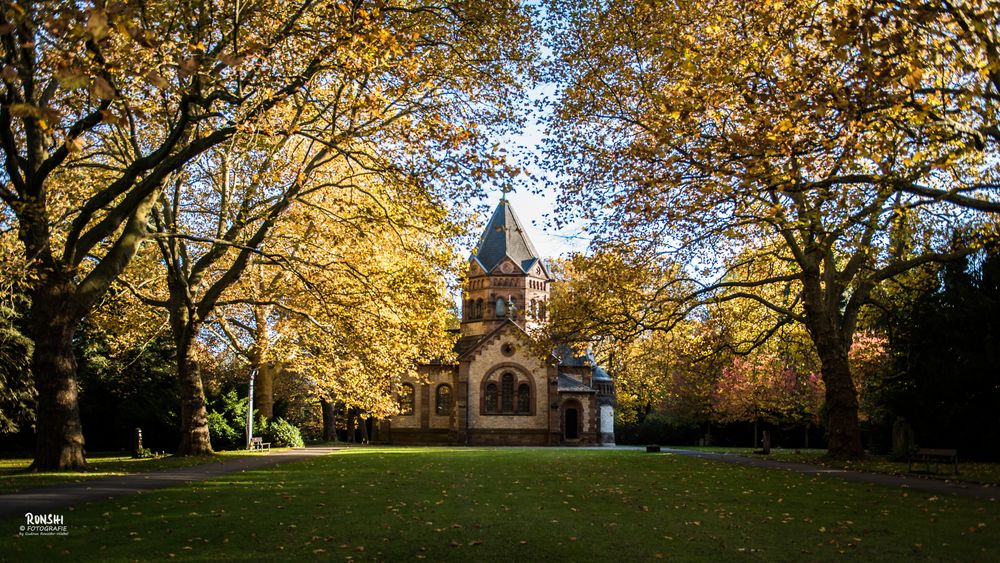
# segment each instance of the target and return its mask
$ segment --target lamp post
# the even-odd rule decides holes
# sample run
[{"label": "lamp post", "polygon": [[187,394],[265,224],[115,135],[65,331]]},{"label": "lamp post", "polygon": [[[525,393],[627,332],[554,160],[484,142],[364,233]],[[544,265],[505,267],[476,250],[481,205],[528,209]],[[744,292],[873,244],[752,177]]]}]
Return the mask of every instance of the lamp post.
[{"label": "lamp post", "polygon": [[253,406],[254,386],[257,370],[253,369],[250,373],[247,416],[246,427],[246,448],[249,450],[251,446],[251,442],[253,434]]}]

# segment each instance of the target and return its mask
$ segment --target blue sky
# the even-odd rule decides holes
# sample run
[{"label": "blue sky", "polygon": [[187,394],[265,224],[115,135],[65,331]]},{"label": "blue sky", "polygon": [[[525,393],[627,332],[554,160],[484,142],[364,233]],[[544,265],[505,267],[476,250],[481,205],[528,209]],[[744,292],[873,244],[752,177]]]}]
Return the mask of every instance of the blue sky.
[{"label": "blue sky", "polygon": [[[589,239],[582,224],[576,223],[558,230],[547,216],[552,217],[558,212],[557,191],[538,189],[544,186],[534,185],[528,174],[523,174],[514,179],[515,191],[507,195],[512,207],[529,231],[528,235],[544,260],[566,255],[571,252],[585,250]],[[539,122],[543,115],[536,110],[520,134],[506,137],[502,140],[511,156],[511,161],[530,172],[530,176],[541,179],[549,176],[536,165],[540,159],[544,128]],[[488,209],[479,219],[479,231],[473,234],[478,237],[503,194],[499,188],[488,189],[487,198],[475,203]],[[533,104],[543,96],[552,96],[552,85],[539,85],[528,96]]]}]

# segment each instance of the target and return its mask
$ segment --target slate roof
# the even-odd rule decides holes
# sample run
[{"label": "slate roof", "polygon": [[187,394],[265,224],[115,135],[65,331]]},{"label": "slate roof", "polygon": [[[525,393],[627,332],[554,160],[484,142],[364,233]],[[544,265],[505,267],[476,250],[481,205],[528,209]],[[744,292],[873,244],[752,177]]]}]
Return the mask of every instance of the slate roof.
[{"label": "slate roof", "polygon": [[540,263],[546,277],[551,277],[548,269],[528,237],[525,229],[507,199],[502,199],[493,214],[486,227],[472,256],[480,262],[484,269],[488,272],[498,265],[505,257],[510,257],[524,272],[528,272],[536,263]]},{"label": "slate roof", "polygon": [[461,356],[473,348],[483,339],[483,334],[478,336],[469,336],[463,337],[456,341],[453,349],[457,356]]},{"label": "slate roof", "polygon": [[558,392],[588,392],[592,393],[597,391],[596,390],[569,376],[564,374],[558,374],[558,383],[557,388]]},{"label": "slate roof", "polygon": [[594,381],[611,381],[611,378],[607,371],[602,368],[602,367],[595,365],[592,371],[592,377]]},{"label": "slate roof", "polygon": [[582,354],[578,353],[570,346],[566,344],[559,344],[554,353],[560,360],[560,365],[571,367],[590,367],[594,365],[593,359],[589,352]]},{"label": "slate roof", "polygon": [[581,354],[573,350],[571,346],[564,344],[560,344],[556,349],[554,353],[560,360],[560,366],[573,367],[587,367],[591,368],[591,374],[594,381],[611,381],[612,379],[609,374],[605,369],[598,365],[589,348],[585,353]]}]

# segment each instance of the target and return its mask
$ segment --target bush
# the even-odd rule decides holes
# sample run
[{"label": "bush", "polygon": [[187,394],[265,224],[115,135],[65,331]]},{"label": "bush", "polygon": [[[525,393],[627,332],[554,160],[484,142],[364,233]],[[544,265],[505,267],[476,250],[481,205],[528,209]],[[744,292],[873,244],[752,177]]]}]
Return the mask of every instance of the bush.
[{"label": "bush", "polygon": [[242,437],[242,433],[230,425],[223,414],[215,411],[210,411],[207,416],[210,438],[213,448],[217,450],[232,449],[238,448]]},{"label": "bush", "polygon": [[247,408],[247,399],[239,397],[236,390],[232,389],[227,392],[219,395],[211,404],[212,408],[208,413],[208,418],[210,437],[214,449],[220,450],[233,449],[242,449],[245,445],[245,424]]},{"label": "bush", "polygon": [[261,426],[260,432],[263,437],[265,442],[270,442],[273,447],[302,447],[304,443],[299,429],[287,421],[281,418],[275,418],[275,419]]}]

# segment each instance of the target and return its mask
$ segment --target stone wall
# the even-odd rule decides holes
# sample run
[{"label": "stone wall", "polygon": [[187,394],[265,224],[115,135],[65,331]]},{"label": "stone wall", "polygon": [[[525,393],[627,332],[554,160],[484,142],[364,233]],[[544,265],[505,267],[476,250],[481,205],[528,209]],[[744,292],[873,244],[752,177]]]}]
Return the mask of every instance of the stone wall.
[{"label": "stone wall", "polygon": [[[414,386],[414,412],[410,415],[396,415],[391,418],[391,426],[393,430],[411,429],[430,429],[448,432],[452,426],[452,420],[455,416],[456,400],[458,396],[455,382],[457,370],[456,366],[431,366],[418,366],[418,379],[409,379],[401,383]],[[450,385],[452,405],[446,414],[438,414],[436,407],[436,394],[438,387],[443,384]]]},{"label": "stone wall", "polygon": [[[488,429],[493,430],[548,430],[548,366],[540,359],[536,357],[525,334],[509,324],[507,329],[494,336],[490,341],[482,344],[471,359],[468,371],[468,430]],[[493,382],[500,386],[500,379],[504,373],[512,373],[515,377],[514,393],[521,382],[527,382],[531,388],[531,406],[528,414],[485,414],[484,409],[484,393],[487,382]]]}]

